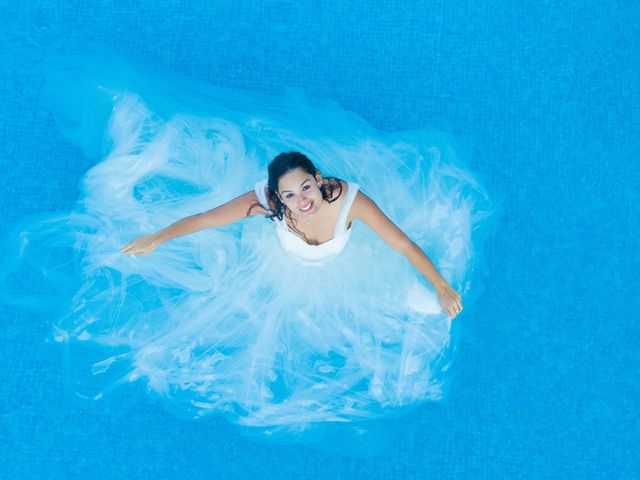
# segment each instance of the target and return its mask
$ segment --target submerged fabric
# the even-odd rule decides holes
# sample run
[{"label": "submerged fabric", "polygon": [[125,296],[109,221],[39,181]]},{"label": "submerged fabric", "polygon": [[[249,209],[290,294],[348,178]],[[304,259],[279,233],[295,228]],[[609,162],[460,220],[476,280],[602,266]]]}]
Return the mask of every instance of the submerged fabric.
[{"label": "submerged fabric", "polygon": [[[473,175],[459,164],[451,141],[438,132],[418,131],[384,134],[330,101],[308,101],[298,91],[279,97],[224,89],[102,60],[72,58],[54,61],[46,70],[45,102],[55,114],[62,133],[98,162],[83,178],[79,200],[73,212],[48,216],[23,228],[6,242],[2,276],[10,300],[56,309],[54,338],[68,347],[73,388],[82,396],[97,400],[123,384],[136,383],[190,417],[220,414],[241,425],[298,429],[317,422],[345,422],[394,415],[399,408],[441,398],[451,357],[451,321],[439,307],[436,294],[416,270],[359,221],[336,235],[336,250],[309,260],[281,243],[278,223],[256,216],[220,229],[201,232],[168,242],[146,257],[119,254],[120,247],[139,235],[151,233],[185,216],[212,208],[251,189],[266,176],[267,163],[281,151],[301,151],[310,157],[325,176],[337,176],[360,188],[430,256],[440,271],[464,297],[479,287],[471,280],[482,222],[490,212],[489,200]],[[38,285],[20,285],[17,280],[27,270],[41,275]]]}]

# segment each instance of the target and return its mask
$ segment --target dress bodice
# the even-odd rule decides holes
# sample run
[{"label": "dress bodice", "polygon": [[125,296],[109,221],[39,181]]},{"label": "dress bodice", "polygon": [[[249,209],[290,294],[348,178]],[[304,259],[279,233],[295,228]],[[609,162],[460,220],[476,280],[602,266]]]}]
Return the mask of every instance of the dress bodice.
[{"label": "dress bodice", "polygon": [[[347,228],[346,221],[350,210],[359,188],[359,184],[347,182],[348,187],[335,228],[333,237],[329,240],[320,244],[314,245],[309,244],[300,237],[291,231],[285,220],[274,219],[279,240],[283,248],[293,257],[305,264],[312,265],[320,265],[333,258],[343,251],[351,234],[351,228]],[[256,183],[255,192],[259,201],[264,208],[268,209],[267,192],[267,180]]]}]

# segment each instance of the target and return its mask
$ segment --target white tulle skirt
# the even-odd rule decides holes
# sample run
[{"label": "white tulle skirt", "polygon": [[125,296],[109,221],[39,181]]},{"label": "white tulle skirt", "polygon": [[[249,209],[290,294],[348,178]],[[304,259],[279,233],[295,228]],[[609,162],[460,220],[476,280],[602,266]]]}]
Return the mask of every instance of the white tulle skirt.
[{"label": "white tulle skirt", "polygon": [[[207,210],[249,190],[266,175],[267,163],[281,151],[301,151],[311,158],[323,174],[355,182],[430,256],[442,274],[466,299],[477,286],[473,271],[490,207],[487,195],[470,172],[458,161],[450,139],[438,132],[418,131],[384,134],[330,101],[311,102],[296,92],[277,98],[213,87],[188,80],[89,59],[68,59],[54,61],[46,71],[45,101],[57,117],[62,133],[98,161],[83,179],[80,199],[74,212],[46,217],[23,228],[8,241],[2,275],[10,298],[59,306],[53,337],[73,348],[70,373],[77,393],[97,400],[116,387],[135,382],[188,416],[223,415],[233,422],[250,426],[296,428],[318,422],[346,422],[394,415],[399,408],[442,397],[452,353],[451,321],[441,309],[431,287],[402,256],[385,245],[366,225],[356,222],[347,248],[336,258],[320,266],[302,265],[281,250],[272,221],[256,216],[220,229],[201,232],[168,242],[146,257],[119,254],[120,247],[139,235],[151,233],[187,215]],[[15,285],[37,285],[35,294]],[[27,274],[32,282],[14,282]]]}]

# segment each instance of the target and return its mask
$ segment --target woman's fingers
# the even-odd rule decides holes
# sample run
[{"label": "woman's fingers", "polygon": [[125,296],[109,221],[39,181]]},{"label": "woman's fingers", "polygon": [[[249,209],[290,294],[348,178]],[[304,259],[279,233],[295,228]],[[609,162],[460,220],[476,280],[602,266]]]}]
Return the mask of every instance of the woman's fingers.
[{"label": "woman's fingers", "polygon": [[135,253],[137,248],[138,248],[137,241],[133,241],[122,248],[121,251],[123,253]]},{"label": "woman's fingers", "polygon": [[136,239],[128,244],[121,248],[121,253],[128,254],[147,254],[150,250],[150,246],[148,242],[143,239]]},{"label": "woman's fingers", "polygon": [[451,300],[449,304],[445,308],[448,314],[451,318],[455,318],[459,314],[461,313],[463,309],[460,295],[455,291],[451,296]]},{"label": "woman's fingers", "polygon": [[438,291],[439,298],[442,308],[447,314],[452,319],[456,317],[458,313],[462,310],[461,297],[454,289],[447,285],[443,288]]},{"label": "woman's fingers", "polygon": [[448,316],[453,319],[461,313],[463,309],[461,294],[454,289],[449,284],[445,284],[437,287],[437,293],[442,310],[447,313]]}]

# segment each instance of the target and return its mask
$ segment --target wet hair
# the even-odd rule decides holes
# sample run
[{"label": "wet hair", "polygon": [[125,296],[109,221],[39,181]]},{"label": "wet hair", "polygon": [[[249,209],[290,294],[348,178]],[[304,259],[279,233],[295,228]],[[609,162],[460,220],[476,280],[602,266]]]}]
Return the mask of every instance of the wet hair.
[{"label": "wet hair", "polygon": [[[299,152],[284,152],[276,156],[271,162],[268,167],[268,186],[267,199],[269,204],[268,208],[267,218],[282,220],[286,217],[296,234],[307,240],[303,233],[298,230],[295,226],[295,220],[278,195],[278,183],[281,177],[287,173],[297,168],[300,168],[309,174],[315,176],[318,170],[307,156]],[[342,184],[340,179],[333,177],[325,177],[320,188],[323,199],[330,203],[338,199],[342,193]]]}]

